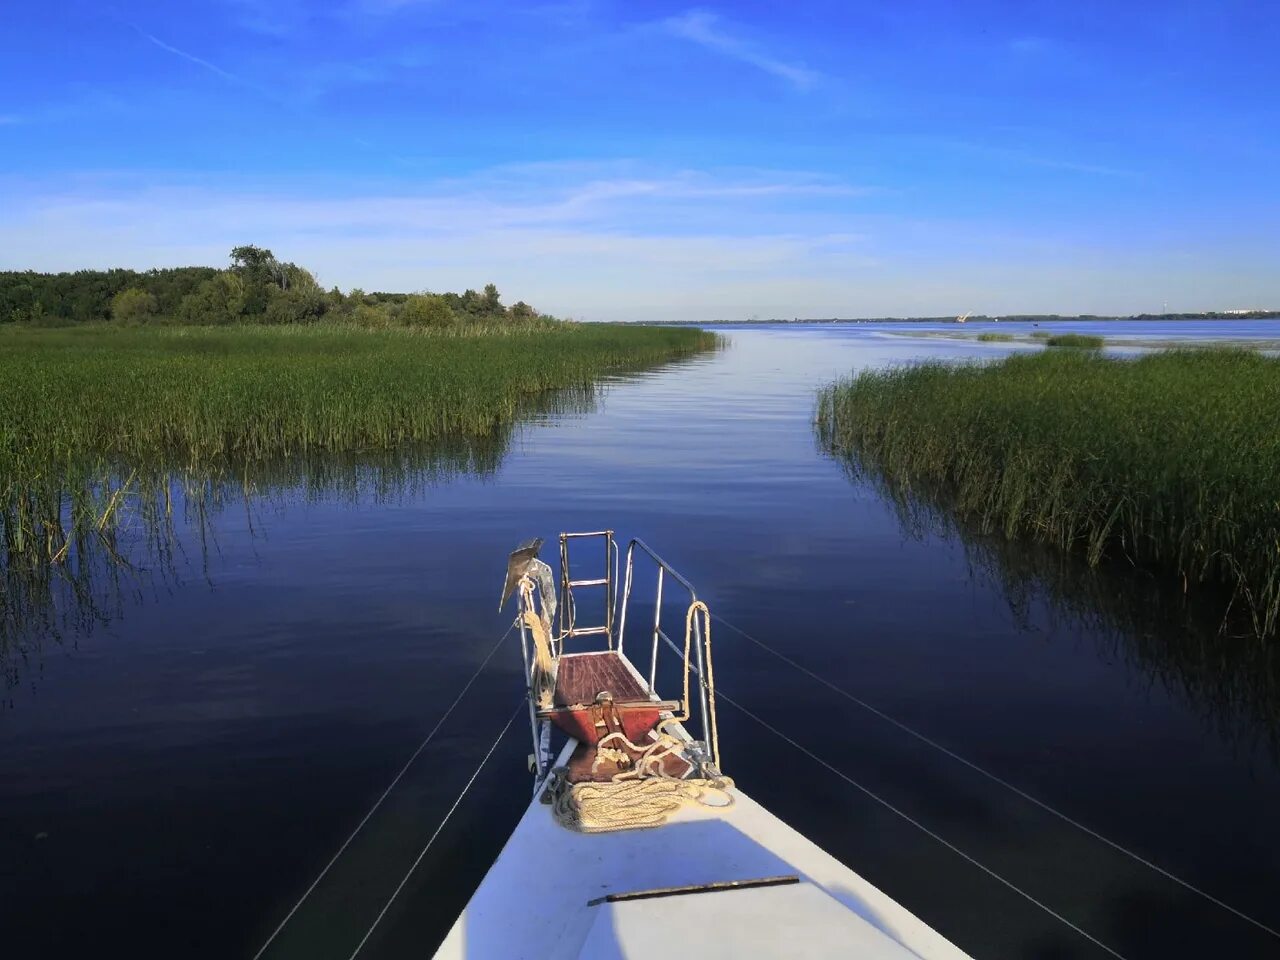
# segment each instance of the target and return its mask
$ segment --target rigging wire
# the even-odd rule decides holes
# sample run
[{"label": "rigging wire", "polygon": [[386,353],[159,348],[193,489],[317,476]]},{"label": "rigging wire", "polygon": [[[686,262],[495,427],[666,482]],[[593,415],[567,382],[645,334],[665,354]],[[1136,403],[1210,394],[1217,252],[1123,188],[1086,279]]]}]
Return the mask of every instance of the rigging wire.
[{"label": "rigging wire", "polygon": [[720,690],[717,695],[787,743],[876,802],[897,815],[966,861],[1062,923],[1110,955],[1121,960],[1125,957],[1043,902],[994,871],[870,789],[853,779],[742,705]]},{"label": "rigging wire", "polygon": [[513,622],[477,668],[455,699],[414,751],[343,843],[252,958],[252,960],[259,960],[359,833],[447,720],[514,628],[517,622]]},{"label": "rigging wire", "polygon": [[527,698],[522,696],[511,716],[506,723],[439,824],[356,947],[351,954],[349,960],[354,960],[363,948],[415,871],[465,796],[517,717],[527,705]]},{"label": "rigging wire", "polygon": [[1115,850],[1274,937],[1280,939],[1280,932],[1176,875],[1020,788],[847,691],[719,616],[713,615],[723,625],[832,691],[940,752]]}]

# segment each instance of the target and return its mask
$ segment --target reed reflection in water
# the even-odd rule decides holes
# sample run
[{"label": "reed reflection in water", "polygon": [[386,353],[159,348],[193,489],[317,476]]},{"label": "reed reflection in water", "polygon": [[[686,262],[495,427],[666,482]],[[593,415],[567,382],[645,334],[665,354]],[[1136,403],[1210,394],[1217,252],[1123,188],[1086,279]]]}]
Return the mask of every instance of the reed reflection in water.
[{"label": "reed reflection in water", "polygon": [[[1091,566],[1083,556],[1021,538],[987,532],[954,516],[946,492],[896,482],[864,464],[838,458],[852,481],[870,483],[893,507],[904,532],[921,542],[934,538],[960,544],[972,573],[999,591],[1022,630],[1034,631],[1034,611],[1047,610],[1056,626],[1093,639],[1102,658],[1121,661],[1188,704],[1227,741],[1246,751],[1260,747],[1280,764],[1280,647],[1255,635],[1253,618],[1235,604],[1229,590],[1200,589],[1187,594],[1158,572],[1113,559]],[[828,450],[820,435],[819,447]]]},{"label": "reed reflection in water", "polygon": [[208,578],[211,554],[218,551],[218,518],[229,510],[245,510],[251,531],[265,529],[258,517],[275,505],[297,501],[356,504],[401,503],[420,499],[436,486],[463,475],[490,479],[496,474],[524,424],[562,415],[584,415],[595,412],[602,387],[585,384],[532,397],[522,404],[516,419],[483,436],[457,436],[430,443],[337,452],[311,451],[293,457],[235,463],[224,460],[193,470],[158,456],[154,462],[81,467],[22,490],[0,505],[0,670],[6,689],[38,673],[42,654],[49,644],[70,645],[119,618],[125,601],[143,601],[148,591],[169,589],[191,576]]}]

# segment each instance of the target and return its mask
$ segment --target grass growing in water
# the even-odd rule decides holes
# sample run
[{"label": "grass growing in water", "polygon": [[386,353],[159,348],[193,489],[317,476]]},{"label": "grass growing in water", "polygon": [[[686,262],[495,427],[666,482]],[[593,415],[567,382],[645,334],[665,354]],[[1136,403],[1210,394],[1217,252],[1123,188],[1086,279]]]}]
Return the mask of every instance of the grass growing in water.
[{"label": "grass growing in water", "polygon": [[1045,341],[1047,346],[1054,347],[1065,347],[1091,349],[1097,349],[1102,347],[1104,343],[1104,338],[1100,336],[1069,333],[1048,336]]},{"label": "grass growing in water", "polygon": [[978,335],[977,340],[983,342],[1008,342],[1014,339],[1013,335],[1005,333],[984,332]]},{"label": "grass growing in water", "polygon": [[1162,352],[1133,361],[1110,359],[1094,352],[1054,351],[981,365],[932,364],[866,372],[826,388],[819,397],[817,428],[821,441],[857,474],[879,481],[898,501],[923,500],[987,533],[1029,537],[1082,553],[1092,565],[1109,556],[1161,571],[1183,589],[1228,587],[1236,604],[1248,612],[1257,635],[1273,636],[1280,625],[1280,503],[1275,484],[1280,465],[1280,361],[1243,350]]},{"label": "grass growing in water", "polygon": [[604,371],[639,368],[715,346],[716,336],[692,329],[559,324],[543,329],[471,328],[460,334],[368,330],[330,326],[139,329],[0,330],[0,560],[65,558],[77,539],[108,528],[127,486],[162,481],[165,470],[195,475],[248,463],[326,451],[357,451],[496,434],[534,396],[555,388],[588,387]]}]

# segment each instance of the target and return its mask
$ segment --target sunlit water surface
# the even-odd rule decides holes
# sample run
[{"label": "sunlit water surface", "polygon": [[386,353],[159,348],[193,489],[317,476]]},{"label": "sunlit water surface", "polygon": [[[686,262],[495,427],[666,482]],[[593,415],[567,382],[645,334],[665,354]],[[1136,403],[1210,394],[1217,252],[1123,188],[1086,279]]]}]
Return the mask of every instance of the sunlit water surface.
[{"label": "sunlit water surface", "polygon": [[[495,609],[506,552],[525,537],[607,527],[646,539],[692,579],[717,614],[913,728],[1271,927],[1280,928],[1280,779],[1274,749],[1278,722],[1267,694],[1241,693],[1229,663],[1209,677],[1166,653],[1141,612],[1093,624],[1037,592],[1015,597],[962,539],[906,528],[892,507],[816,449],[811,426],[816,388],[852,369],[932,358],[994,357],[1023,347],[896,336],[885,326],[730,328],[728,349],[689,363],[610,381],[595,411],[545,417],[525,426],[495,473],[373,493],[283,492],[222,506],[204,527],[180,513],[172,563],[151,556],[83,623],[70,610],[60,634],[13,652],[0,728],[0,915],[4,957],[252,957],[424,737],[508,623]],[[1280,940],[1143,866],[782,664],[718,624],[714,636],[718,685],[860,783],[1127,958],[1280,956]],[[724,765],[741,787],[977,957],[1104,957],[1100,948],[724,704],[720,712]],[[348,958],[423,847],[521,696],[517,647],[508,644],[274,944],[271,956]],[[427,957],[488,867],[528,800],[527,727],[515,725],[359,956]],[[1106,325],[1116,335],[1274,337],[1275,323]],[[1191,638],[1213,660],[1213,636]]]}]

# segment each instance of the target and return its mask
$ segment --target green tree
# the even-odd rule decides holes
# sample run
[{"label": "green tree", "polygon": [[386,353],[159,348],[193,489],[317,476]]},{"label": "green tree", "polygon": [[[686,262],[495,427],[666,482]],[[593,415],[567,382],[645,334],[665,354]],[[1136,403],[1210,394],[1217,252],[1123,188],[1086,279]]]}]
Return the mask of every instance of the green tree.
[{"label": "green tree", "polygon": [[316,288],[293,287],[288,289],[269,287],[267,304],[263,314],[263,322],[271,324],[307,323],[318,321],[325,313],[329,305],[325,293],[316,286]]},{"label": "green tree", "polygon": [[147,322],[158,312],[158,301],[154,295],[136,287],[130,287],[119,292],[111,299],[111,316],[118,322]]},{"label": "green tree", "polygon": [[20,278],[18,281],[0,289],[0,322],[24,322],[30,320],[36,301],[35,289],[30,282],[21,282],[27,278]]},{"label": "green tree", "polygon": [[487,316],[495,316],[504,312],[503,309],[499,292],[495,284],[490,283],[485,286],[483,294],[480,301],[480,312]]},{"label": "green tree", "polygon": [[195,291],[183,298],[179,307],[179,317],[184,323],[201,324],[227,324],[241,321],[246,315],[246,282],[235,273],[226,271],[202,283]]},{"label": "green tree", "polygon": [[523,301],[519,301],[510,308],[509,313],[512,319],[522,322],[529,322],[537,317],[537,311],[531,306]]},{"label": "green tree", "polygon": [[358,325],[373,328],[382,328],[390,325],[390,318],[388,312],[385,308],[362,302],[358,302],[352,311],[351,320]]},{"label": "green tree", "polygon": [[280,289],[305,293],[321,293],[323,289],[313,274],[309,271],[291,262],[276,265],[273,271],[273,281]]},{"label": "green tree", "polygon": [[38,327],[60,327],[70,325],[70,320],[58,313],[46,311],[42,301],[36,300],[31,309],[29,319],[31,324]]},{"label": "green tree", "polygon": [[243,283],[242,312],[248,319],[256,319],[266,311],[270,296],[270,288],[274,286],[282,289],[287,286],[286,267],[278,262],[271,250],[251,245],[233,247],[230,255],[233,272]]},{"label": "green tree", "polygon": [[230,254],[232,269],[243,277],[246,281],[266,283],[272,280],[279,267],[278,262],[271,250],[253,245],[241,245],[233,248]]},{"label": "green tree", "polygon": [[399,317],[401,323],[408,326],[441,328],[452,325],[454,321],[454,315],[443,298],[432,294],[416,294],[408,297],[400,310]]},{"label": "green tree", "polygon": [[336,314],[349,315],[353,306],[342,293],[336,285],[325,295],[327,303],[326,312]]}]

